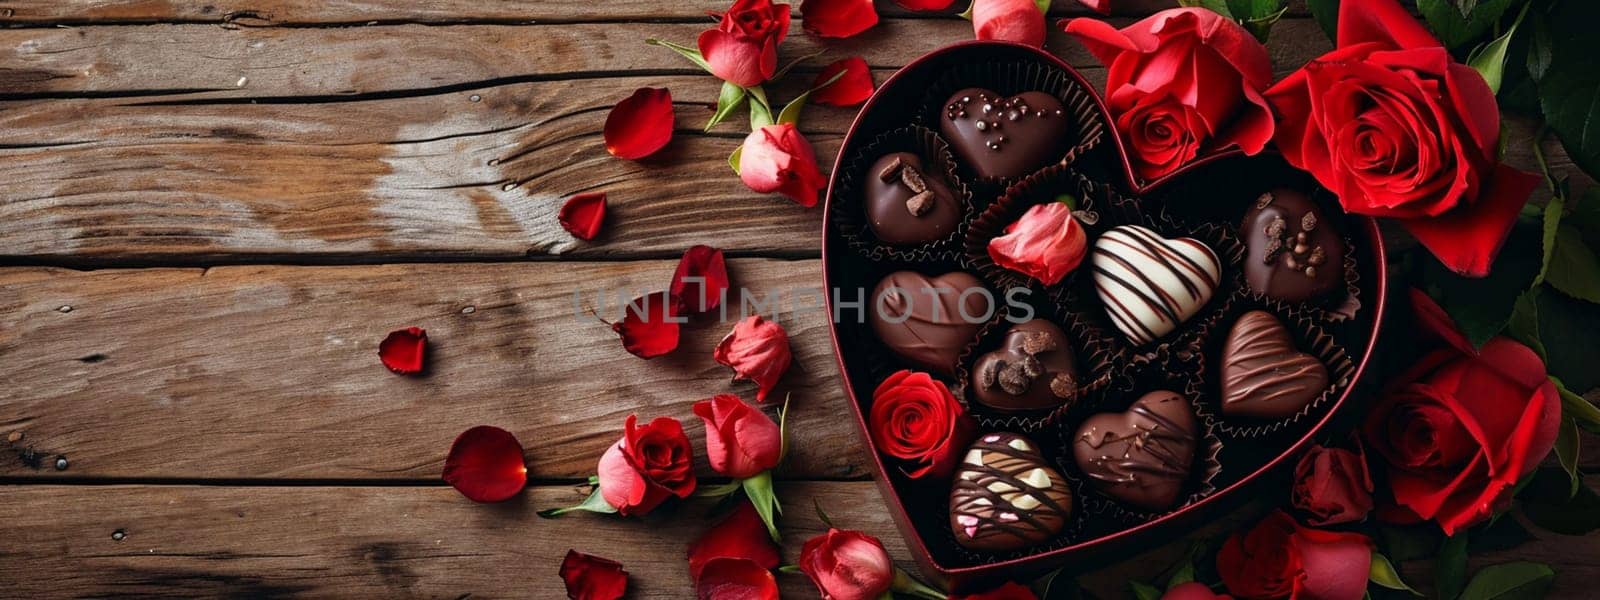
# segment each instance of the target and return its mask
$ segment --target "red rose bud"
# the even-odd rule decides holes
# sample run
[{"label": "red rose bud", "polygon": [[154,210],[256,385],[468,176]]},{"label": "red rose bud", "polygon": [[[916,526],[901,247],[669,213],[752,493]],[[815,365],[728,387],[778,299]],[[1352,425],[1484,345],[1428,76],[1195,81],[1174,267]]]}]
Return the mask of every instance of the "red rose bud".
[{"label": "red rose bud", "polygon": [[709,562],[718,558],[737,558],[751,561],[763,569],[776,568],[781,562],[779,551],[769,534],[763,521],[750,501],[740,501],[737,508],[689,546],[688,560],[691,577],[697,580]]},{"label": "red rose bud", "polygon": [[1360,600],[1366,592],[1372,549],[1371,540],[1359,533],[1341,533],[1304,528],[1280,510],[1271,514],[1250,530],[1236,532],[1225,541],[1216,558],[1217,570],[1228,591],[1242,598],[1261,599],[1291,598],[1295,600]]},{"label": "red rose bud", "polygon": [[627,351],[641,358],[649,359],[669,353],[678,347],[681,319],[676,315],[674,309],[675,302],[669,292],[658,292],[634,299],[624,309],[624,319],[612,324],[613,331],[620,336]]},{"label": "red rose bud", "polygon": [[815,584],[824,600],[873,600],[889,592],[896,576],[894,564],[881,542],[872,536],[856,531],[844,531],[831,529],[803,543],[797,565]]},{"label": "red rose bud", "polygon": [[569,600],[618,600],[626,593],[627,573],[622,568],[621,563],[603,558],[569,550],[560,567],[559,575],[563,578]]},{"label": "red rose bud", "polygon": [[1232,600],[1232,597],[1226,594],[1218,594],[1205,584],[1193,581],[1174,586],[1164,592],[1159,600]]},{"label": "red rose bud", "polygon": [[1383,470],[1396,505],[1421,518],[1435,521],[1450,536],[1486,519],[1509,504],[1515,483],[1532,471],[1553,448],[1561,420],[1560,398],[1539,356],[1526,346],[1505,337],[1495,337],[1475,350],[1429,297],[1413,288],[1412,300],[1419,314],[1420,338],[1443,342],[1389,384],[1369,413],[1362,431],[1368,448],[1389,466]]},{"label": "red rose bud", "polygon": [[659,417],[642,427],[636,427],[637,415],[630,415],[625,422],[624,436],[604,453],[598,465],[599,490],[605,502],[625,517],[648,514],[669,497],[686,498],[694,492],[696,481],[692,469],[692,447],[677,419]]},{"label": "red rose bud", "polygon": [[827,38],[847,38],[865,31],[878,23],[878,16],[871,0],[803,0],[800,9],[804,29],[817,36]]},{"label": "red rose bud", "polygon": [[1006,227],[1004,235],[992,239],[988,246],[989,257],[999,266],[1028,275],[1047,285],[1055,285],[1080,265],[1086,253],[1087,239],[1084,230],[1071,213],[1071,208],[1062,202],[1052,202],[1033,206],[1016,222]]},{"label": "red rose bud", "polygon": [[1482,277],[1487,273],[1539,178],[1498,162],[1500,119],[1495,95],[1479,72],[1453,60],[1447,50],[1396,0],[1342,3],[1338,23],[1338,47],[1285,78],[1266,93],[1282,117],[1275,141],[1289,163],[1308,172],[1334,193],[1347,212],[1396,219],[1444,264],[1462,275]]},{"label": "red rose bud", "polygon": [[718,363],[731,367],[735,373],[735,379],[746,379],[754,382],[758,385],[757,402],[765,402],[769,393],[790,365],[792,356],[788,337],[782,326],[757,315],[751,315],[737,323],[734,328],[714,349],[713,356]]},{"label": "red rose bud", "polygon": [[973,0],[970,11],[976,39],[1008,41],[1041,48],[1045,38],[1045,18],[1035,0]]},{"label": "red rose bud", "polygon": [[702,32],[698,39],[698,48],[715,76],[742,87],[752,87],[764,83],[774,75],[777,69],[777,47],[786,36],[790,23],[790,10],[787,4],[774,4],[769,0],[735,0],[729,11],[721,16],[716,27]]},{"label": "red rose bud", "polygon": [[672,136],[675,117],[670,92],[664,88],[640,88],[629,97],[618,103],[607,116],[603,131],[603,135],[608,152],[617,157],[630,160],[642,159],[658,151],[668,143]]},{"label": "red rose bud", "polygon": [[419,373],[424,369],[427,338],[425,330],[417,327],[410,327],[390,332],[379,344],[379,352],[380,360],[386,368],[397,374],[407,375]]},{"label": "red rose bud", "polygon": [[447,457],[442,477],[461,494],[474,502],[487,503],[505,501],[524,489],[527,473],[523,448],[514,436],[506,430],[491,426],[476,426],[462,433],[454,440]]},{"label": "red rose bud", "polygon": [[776,581],[770,569],[747,559],[720,557],[709,561],[702,573],[695,581],[695,589],[698,600],[779,600],[779,593]]},{"label": "red rose bud", "polygon": [[778,465],[782,454],[782,437],[778,424],[760,410],[749,405],[735,395],[723,394],[693,404],[693,412],[704,421],[706,429],[706,448],[709,462],[716,472],[734,479],[747,479]]},{"label": "red rose bud", "polygon": [[1306,520],[1310,525],[1322,526],[1362,521],[1373,508],[1373,485],[1363,455],[1343,448],[1330,448],[1316,445],[1301,458],[1295,469],[1292,497],[1294,506],[1311,516]]},{"label": "red rose bud", "polygon": [[870,416],[870,427],[874,445],[885,454],[910,463],[905,475],[914,479],[926,477],[941,479],[949,476],[977,427],[944,384],[925,373],[902,370],[888,377],[874,392]]},{"label": "red rose bud", "polygon": [[868,64],[860,57],[849,57],[830,64],[823,69],[813,82],[812,87],[826,86],[815,90],[810,97],[811,101],[818,104],[841,107],[853,106],[862,103],[872,95],[875,86]]},{"label": "red rose bud", "polygon": [[700,314],[717,308],[723,300],[730,286],[722,250],[697,244],[685,251],[672,277],[669,292],[674,304],[675,314]]},{"label": "red rose bud", "polygon": [[968,595],[953,596],[951,600],[1039,600],[1030,588],[1014,582],[1008,582],[1000,587],[986,592]]},{"label": "red rose bud", "polygon": [[1203,153],[1237,146],[1252,155],[1260,152],[1275,134],[1272,110],[1262,94],[1271,83],[1273,76],[1268,50],[1239,24],[1208,9],[1181,8],[1162,11],[1120,30],[1103,21],[1089,18],[1061,20],[1061,28],[1081,41],[1109,70],[1105,98],[1120,135],[1127,141],[1136,173],[1147,180],[1164,176]]},{"label": "red rose bud", "polygon": [[741,179],[746,186],[759,193],[781,193],[804,207],[814,206],[818,201],[820,191],[827,183],[818,169],[814,152],[810,144],[798,131],[791,122],[759,128],[748,135],[742,146],[739,171]]},{"label": "red rose bud", "polygon": [[598,234],[604,222],[607,198],[605,192],[576,194],[565,201],[558,213],[558,221],[563,228],[575,237],[584,240],[593,240]]}]

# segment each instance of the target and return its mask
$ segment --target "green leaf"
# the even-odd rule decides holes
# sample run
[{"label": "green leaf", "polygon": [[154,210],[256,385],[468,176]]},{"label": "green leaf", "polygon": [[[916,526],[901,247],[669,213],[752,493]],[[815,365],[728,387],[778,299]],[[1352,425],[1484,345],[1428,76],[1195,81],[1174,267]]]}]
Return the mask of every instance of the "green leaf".
[{"label": "green leaf", "polygon": [[1564,224],[1559,227],[1549,264],[1547,280],[1553,287],[1575,298],[1594,303],[1600,303],[1600,257],[1585,243],[1581,233],[1574,225]]},{"label": "green leaf", "polygon": [[1230,19],[1235,18],[1229,7],[1229,0],[1178,0],[1178,4],[1183,7],[1190,8],[1202,8],[1210,10]]},{"label": "green leaf", "polygon": [[722,498],[732,494],[742,489],[742,485],[740,481],[733,481],[723,484],[706,486],[708,485],[699,485],[692,496],[699,498]]},{"label": "green leaf", "polygon": [[791,574],[800,574],[804,571],[797,565],[783,565],[777,568],[778,573]]},{"label": "green leaf", "polygon": [[705,127],[705,131],[709,131],[715,126],[724,120],[745,103],[747,94],[744,88],[729,82],[724,82],[720,92],[716,109],[710,120]]},{"label": "green leaf", "polygon": [[646,44],[668,48],[678,53],[686,58],[691,62],[708,73],[713,73],[710,66],[701,55],[698,49],[684,46],[663,40],[650,38],[645,41]]},{"label": "green leaf", "polygon": [[1530,4],[1525,4],[1515,21],[1507,28],[1503,34],[1476,49],[1468,59],[1467,63],[1482,74],[1492,91],[1498,94],[1505,74],[1507,52],[1514,35],[1526,14]]},{"label": "green leaf", "polygon": [[1504,513],[1499,513],[1491,520],[1472,528],[1469,538],[1467,553],[1471,555],[1508,550],[1515,548],[1534,539],[1531,533],[1515,518],[1500,518]]},{"label": "green leaf", "polygon": [[1392,563],[1382,554],[1374,551],[1371,556],[1369,571],[1369,581],[1375,584],[1389,589],[1406,591],[1418,596],[1423,596],[1403,581]]},{"label": "green leaf", "polygon": [[1539,335],[1537,300],[1543,288],[1536,287],[1519,296],[1513,308],[1513,312],[1505,330],[1505,334],[1535,351],[1544,360],[1547,354]]},{"label": "green leaf", "polygon": [[1553,375],[1549,378],[1554,383],[1562,401],[1562,415],[1575,420],[1578,425],[1592,432],[1600,433],[1600,408],[1569,389],[1562,380]]},{"label": "green leaf", "polygon": [[786,393],[783,406],[780,411],[779,425],[780,427],[780,454],[779,465],[786,459],[789,446],[790,437],[787,429],[787,417],[790,405],[791,394]]},{"label": "green leaf", "polygon": [[1548,565],[1523,561],[1518,561],[1485,567],[1476,574],[1461,593],[1460,600],[1533,600],[1542,598],[1554,580],[1554,572]]},{"label": "green leaf", "polygon": [[1234,19],[1238,21],[1260,41],[1266,42],[1272,25],[1276,23],[1286,11],[1287,7],[1283,0],[1226,0],[1228,12]]},{"label": "green leaf", "polygon": [[1575,497],[1582,486],[1582,474],[1579,470],[1580,447],[1581,448],[1579,427],[1573,418],[1567,417],[1562,420],[1555,445],[1555,453],[1562,469],[1569,475],[1570,483],[1569,498]]},{"label": "green leaf", "polygon": [[1404,562],[1433,556],[1443,541],[1443,535],[1437,527],[1430,524],[1421,524],[1417,525],[1384,525],[1379,527],[1378,534],[1389,556],[1395,561]]},{"label": "green leaf", "polygon": [[835,527],[830,517],[821,506],[819,498],[813,498],[813,504],[816,515],[823,524],[830,528],[835,528]]},{"label": "green leaf", "polygon": [[1510,320],[1517,298],[1530,288],[1542,263],[1539,226],[1532,221],[1522,220],[1515,225],[1489,275],[1479,279],[1466,278],[1456,275],[1431,256],[1424,258],[1420,276],[1424,290],[1436,299],[1476,347],[1503,331]]},{"label": "green leaf", "polygon": [[1459,0],[1418,0],[1417,6],[1429,28],[1448,48],[1457,49],[1474,44],[1490,32],[1509,8],[1516,4],[1519,0],[1492,0],[1474,1],[1475,6],[1467,11],[1460,10]]},{"label": "green leaf", "polygon": [[1336,40],[1337,24],[1337,17],[1341,0],[1307,0],[1314,19],[1321,27],[1330,41]]},{"label": "green leaf", "polygon": [[1600,348],[1600,310],[1595,310],[1595,305],[1546,288],[1537,298],[1539,321],[1539,337],[1547,352],[1547,371],[1573,391],[1581,395],[1600,386]]},{"label": "green leaf", "polygon": [[1195,581],[1195,568],[1193,562],[1186,559],[1167,581],[1166,589],[1170,590],[1176,586]]},{"label": "green leaf", "polygon": [[1535,472],[1531,481],[1517,496],[1524,516],[1535,525],[1558,534],[1576,536],[1588,534],[1600,528],[1600,495],[1586,485],[1580,485],[1576,495],[1571,494],[1570,478],[1563,469],[1556,467],[1541,467]]},{"label": "green leaf", "polygon": [[774,124],[774,120],[770,105],[764,90],[761,86],[745,88],[751,101],[751,107],[750,116],[752,131]]},{"label": "green leaf", "polygon": [[772,486],[772,475],[770,469],[750,478],[742,480],[743,488],[747,496],[767,527],[769,534],[774,541],[781,544],[782,538],[776,524],[776,516],[782,512],[781,507]]},{"label": "green leaf", "polygon": [[740,147],[735,149],[729,156],[728,163],[736,175],[740,175],[740,168],[742,152],[742,144]]},{"label": "green leaf", "polygon": [[1466,580],[1468,533],[1464,531],[1446,539],[1440,548],[1435,563],[1435,586],[1440,598],[1444,600],[1453,600],[1459,596]]},{"label": "green leaf", "polygon": [[535,514],[542,518],[553,518],[573,511],[583,511],[607,514],[616,513],[618,510],[605,501],[598,486],[596,486],[589,496],[580,504],[569,507],[540,511]]},{"label": "green leaf", "polygon": [[1162,595],[1162,591],[1154,586],[1134,580],[1129,580],[1129,586],[1133,595],[1136,600],[1159,600]]},{"label": "green leaf", "polygon": [[1042,14],[1048,15],[1049,9],[1052,3],[1052,0],[1035,0],[1035,4],[1039,9]]},{"label": "green leaf", "polygon": [[1553,254],[1561,221],[1565,212],[1563,194],[1554,194],[1543,210],[1542,217],[1542,243],[1543,259],[1539,274],[1535,280],[1535,286],[1545,280]]},{"label": "green leaf", "polygon": [[[1594,68],[1594,24],[1600,21],[1600,2],[1566,1],[1554,3],[1543,21],[1547,25],[1550,63],[1537,79],[1541,107],[1549,126],[1561,141],[1575,164],[1592,177],[1600,176],[1600,100],[1600,69]],[[1537,76],[1540,70],[1530,68]]]},{"label": "green leaf", "polygon": [[799,95],[783,108],[777,118],[777,123],[798,123],[800,115],[811,94],[834,84],[847,73],[841,71],[823,83]]}]

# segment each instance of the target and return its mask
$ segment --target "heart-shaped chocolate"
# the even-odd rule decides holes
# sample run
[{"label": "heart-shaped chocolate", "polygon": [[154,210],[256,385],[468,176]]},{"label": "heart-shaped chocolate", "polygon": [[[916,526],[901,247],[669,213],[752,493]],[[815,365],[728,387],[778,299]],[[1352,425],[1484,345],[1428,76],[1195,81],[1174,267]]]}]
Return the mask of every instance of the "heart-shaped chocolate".
[{"label": "heart-shaped chocolate", "polygon": [[955,152],[983,178],[1010,178],[1023,176],[1061,157],[1070,138],[1068,134],[1072,124],[1059,99],[1045,92],[1031,91],[1007,98],[982,88],[966,88],[955,93],[946,101],[939,129]]},{"label": "heart-shaped chocolate", "polygon": [[1148,343],[1173,331],[1179,324],[1193,316],[1209,301],[1221,281],[1221,263],[1215,252],[1200,241],[1189,238],[1166,239],[1148,228],[1134,225],[1122,225],[1109,230],[1096,241],[1093,252],[1094,279],[1098,295],[1117,328],[1135,344]]},{"label": "heart-shaped chocolate", "polygon": [[1290,332],[1278,319],[1269,313],[1257,310],[1242,315],[1233,325],[1223,346],[1221,375],[1222,411],[1224,415],[1271,419],[1288,418],[1299,412],[1326,389],[1329,383],[1328,369],[1320,360],[1295,348]]},{"label": "heart-shaped chocolate", "polygon": [[1285,188],[1278,188],[1261,195],[1246,213],[1240,227],[1240,234],[1246,241],[1248,252],[1243,270],[1248,284],[1256,292],[1287,302],[1299,302],[1323,295],[1341,286],[1344,280],[1343,265],[1345,246],[1343,239],[1326,220],[1316,203],[1302,191]]},{"label": "heart-shaped chocolate", "polygon": [[870,229],[879,240],[892,245],[912,245],[940,240],[954,232],[962,216],[962,209],[956,195],[944,180],[942,174],[928,172],[921,157],[909,152],[898,152],[883,156],[873,163],[868,172],[864,200]]},{"label": "heart-shaped chocolate", "polygon": [[1149,511],[1161,511],[1173,508],[1184,491],[1193,467],[1199,435],[1199,426],[1190,401],[1172,391],[1153,391],[1139,398],[1126,412],[1098,414],[1084,421],[1075,434],[1073,450],[1075,461],[1097,490],[1130,506]]},{"label": "heart-shaped chocolate", "polygon": [[898,271],[887,276],[876,285],[867,310],[869,324],[881,341],[895,354],[919,367],[945,375],[953,374],[959,354],[997,310],[993,296],[973,275],[958,271],[931,278],[913,271]]},{"label": "heart-shaped chocolate", "polygon": [[1031,546],[1049,539],[1062,531],[1072,513],[1072,496],[1067,481],[1044,458],[1034,442],[1014,433],[998,432],[984,435],[969,449],[956,473],[950,497],[950,521],[957,543],[968,548],[987,551],[1007,551]]},{"label": "heart-shaped chocolate", "polygon": [[1053,323],[1042,319],[1035,319],[1011,326],[1007,332],[1000,347],[981,356],[973,366],[971,379],[976,400],[984,405],[999,411],[1022,411],[1054,408],[1078,397],[1077,371],[1073,352],[1065,333]]}]

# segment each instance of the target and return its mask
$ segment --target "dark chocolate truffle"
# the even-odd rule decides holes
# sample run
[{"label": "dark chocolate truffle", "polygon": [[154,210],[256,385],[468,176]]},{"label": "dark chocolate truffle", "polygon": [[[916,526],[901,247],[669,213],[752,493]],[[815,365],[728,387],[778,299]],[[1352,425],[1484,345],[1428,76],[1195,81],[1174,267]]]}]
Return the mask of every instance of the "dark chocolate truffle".
[{"label": "dark chocolate truffle", "polygon": [[1072,513],[1072,496],[1066,480],[1046,462],[1035,443],[1017,434],[996,432],[984,435],[969,449],[957,471],[950,498],[950,521],[957,543],[970,549],[998,552],[1020,549],[1046,541],[1062,531]]},{"label": "dark chocolate truffle", "polygon": [[1251,311],[1240,317],[1231,328],[1223,347],[1221,372],[1222,410],[1223,415],[1271,419],[1288,418],[1299,412],[1327,388],[1329,381],[1328,370],[1319,359],[1296,349],[1289,331],[1275,316],[1263,311]]},{"label": "dark chocolate truffle", "polygon": [[1023,176],[1061,157],[1066,149],[1071,123],[1059,99],[1045,92],[1031,91],[1005,98],[987,89],[968,88],[956,92],[946,101],[939,128],[959,156],[983,178],[1010,178]]},{"label": "dark chocolate truffle", "polygon": [[966,345],[973,341],[981,328],[995,313],[994,298],[978,279],[967,273],[958,271],[931,278],[913,271],[901,271],[890,274],[878,283],[869,299],[868,320],[874,332],[891,351],[917,366],[944,375],[953,374],[958,357]]},{"label": "dark chocolate truffle", "polygon": [[971,381],[977,401],[998,411],[1023,411],[1055,408],[1076,398],[1078,393],[1077,372],[1073,351],[1064,332],[1056,325],[1042,318],[1011,326],[1007,332],[1000,347],[979,357],[972,370]]},{"label": "dark chocolate truffle", "polygon": [[954,232],[963,214],[957,197],[939,173],[929,173],[920,157],[907,151],[885,155],[872,164],[867,175],[865,202],[869,227],[879,240],[892,245],[912,245],[940,240]]},{"label": "dark chocolate truffle", "polygon": [[1239,233],[1246,241],[1248,249],[1244,270],[1248,285],[1255,291],[1272,298],[1288,302],[1300,302],[1324,295],[1342,285],[1345,248],[1342,238],[1328,222],[1317,204],[1306,193],[1286,188],[1276,188],[1260,196],[1243,218]]},{"label": "dark chocolate truffle", "polygon": [[1154,391],[1141,396],[1126,412],[1098,414],[1086,420],[1077,431],[1073,447],[1075,462],[1100,492],[1134,508],[1150,511],[1162,511],[1173,508],[1184,491],[1194,464],[1199,433],[1199,426],[1189,400],[1172,391]]}]

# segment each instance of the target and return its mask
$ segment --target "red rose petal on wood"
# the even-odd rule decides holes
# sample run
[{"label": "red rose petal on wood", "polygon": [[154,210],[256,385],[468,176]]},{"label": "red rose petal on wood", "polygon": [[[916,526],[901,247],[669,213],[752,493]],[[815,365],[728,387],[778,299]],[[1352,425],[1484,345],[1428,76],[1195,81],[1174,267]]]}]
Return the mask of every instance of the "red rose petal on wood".
[{"label": "red rose petal on wood", "polygon": [[639,357],[647,359],[666,354],[676,349],[679,341],[680,321],[675,311],[673,298],[668,292],[656,292],[635,299],[626,306],[623,320],[612,324],[614,332],[620,335],[627,351]]},{"label": "red rose petal on wood", "polygon": [[460,434],[453,443],[445,464],[442,478],[470,500],[484,503],[505,501],[520,492],[526,484],[526,469],[522,446],[512,434],[501,428],[490,426],[476,426]]},{"label": "red rose petal on wood", "polygon": [[627,575],[620,562],[578,552],[570,549],[560,567],[559,573],[564,582],[570,600],[618,600],[626,593]]},{"label": "red rose petal on wood", "polygon": [[750,560],[766,570],[776,567],[781,563],[779,551],[773,542],[764,522],[752,504],[748,500],[739,502],[738,507],[691,544],[688,551],[688,559],[691,578],[698,580],[703,570],[713,559],[730,557]]},{"label": "red rose petal on wood", "polygon": [[826,83],[842,71],[843,76],[826,87],[812,93],[811,100],[818,104],[842,107],[854,106],[868,99],[874,91],[874,84],[871,73],[866,62],[860,57],[850,57],[835,62],[824,68],[813,83],[813,88]]},{"label": "red rose petal on wood", "polygon": [[872,0],[804,0],[800,7],[804,29],[812,34],[827,38],[844,38],[853,36],[863,32],[877,24],[879,19]]},{"label": "red rose petal on wood", "polygon": [[719,557],[708,562],[695,584],[696,596],[699,600],[778,600],[779,594],[775,579],[770,570],[750,560],[738,558]]},{"label": "red rose petal on wood", "polygon": [[634,160],[646,157],[658,151],[668,143],[672,136],[675,117],[670,92],[665,88],[640,88],[613,108],[606,119],[603,135],[608,152],[619,158]]},{"label": "red rose petal on wood", "polygon": [[584,240],[593,240],[598,234],[604,222],[607,205],[606,193],[601,192],[574,195],[565,201],[558,214],[558,221],[564,229],[577,238]]},{"label": "red rose petal on wood", "polygon": [[409,327],[389,333],[379,346],[379,355],[382,362],[388,369],[397,374],[415,374],[421,372],[425,365],[425,355],[427,338],[425,330],[417,327]]},{"label": "red rose petal on wood", "polygon": [[669,290],[679,314],[699,314],[718,308],[729,286],[723,253],[720,249],[698,244],[688,249],[683,256],[673,276]]}]

